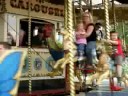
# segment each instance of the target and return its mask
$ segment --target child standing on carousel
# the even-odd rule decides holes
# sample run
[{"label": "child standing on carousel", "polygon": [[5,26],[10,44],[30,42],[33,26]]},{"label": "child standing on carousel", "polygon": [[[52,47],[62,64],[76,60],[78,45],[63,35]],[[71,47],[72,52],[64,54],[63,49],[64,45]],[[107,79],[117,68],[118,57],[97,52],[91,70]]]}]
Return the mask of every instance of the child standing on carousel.
[{"label": "child standing on carousel", "polygon": [[118,38],[118,33],[114,31],[112,31],[111,33],[110,31],[110,36],[111,40],[107,40],[107,43],[111,44],[113,49],[113,56],[114,62],[116,69],[116,74],[118,82],[116,87],[113,83],[111,86],[111,90],[115,91],[122,90],[121,86],[120,88],[122,73],[122,62],[124,57],[124,53],[123,52],[121,40]]},{"label": "child standing on carousel", "polygon": [[84,59],[86,46],[87,42],[86,37],[85,39],[86,35],[86,31],[85,31],[83,22],[81,22],[77,24],[76,33],[75,31],[76,39],[77,50],[78,56],[78,61],[80,61]]}]

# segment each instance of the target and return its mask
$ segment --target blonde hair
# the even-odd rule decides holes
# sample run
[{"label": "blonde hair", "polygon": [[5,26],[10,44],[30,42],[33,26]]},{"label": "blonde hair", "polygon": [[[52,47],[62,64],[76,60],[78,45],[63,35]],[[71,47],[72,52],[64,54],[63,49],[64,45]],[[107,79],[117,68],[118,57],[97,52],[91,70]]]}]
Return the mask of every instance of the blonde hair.
[{"label": "blonde hair", "polygon": [[[76,31],[82,23],[83,26],[84,26],[83,21],[81,19],[78,23],[77,21],[76,27]],[[84,28],[85,27],[83,27],[83,28]]]},{"label": "blonde hair", "polygon": [[93,21],[93,17],[91,13],[89,12],[83,12],[82,16],[85,16],[83,15],[88,14],[90,19],[90,23],[91,23],[95,22]]}]

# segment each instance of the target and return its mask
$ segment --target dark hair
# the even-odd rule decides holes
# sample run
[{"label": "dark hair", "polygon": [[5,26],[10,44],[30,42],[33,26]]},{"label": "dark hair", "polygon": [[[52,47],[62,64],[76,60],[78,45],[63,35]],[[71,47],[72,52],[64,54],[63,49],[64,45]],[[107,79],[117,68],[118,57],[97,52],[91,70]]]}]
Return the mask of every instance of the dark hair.
[{"label": "dark hair", "polygon": [[98,22],[99,23],[94,24],[97,26],[102,26],[102,24]]},{"label": "dark hair", "polygon": [[43,33],[43,28],[41,27],[38,28],[38,33]]},{"label": "dark hair", "polygon": [[119,32],[114,31],[110,31],[110,34],[117,33]]},{"label": "dark hair", "polygon": [[[110,35],[114,33],[118,34],[118,32],[114,31],[110,31]],[[120,39],[120,37],[117,38]]]},{"label": "dark hair", "polygon": [[0,45],[4,45],[2,46],[6,49],[11,49],[11,47],[9,43],[5,42],[0,42]]},{"label": "dark hair", "polygon": [[95,24],[95,27],[99,28],[103,25],[102,24],[98,22],[98,23]]}]

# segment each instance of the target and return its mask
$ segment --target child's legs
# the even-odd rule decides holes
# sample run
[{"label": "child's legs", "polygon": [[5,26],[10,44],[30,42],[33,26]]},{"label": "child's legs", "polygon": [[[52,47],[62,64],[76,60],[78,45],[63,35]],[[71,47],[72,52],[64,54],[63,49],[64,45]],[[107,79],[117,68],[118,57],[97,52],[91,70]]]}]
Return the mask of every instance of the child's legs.
[{"label": "child's legs", "polygon": [[57,51],[53,49],[50,49],[50,53],[55,61],[56,61],[64,57],[64,51]]},{"label": "child's legs", "polygon": [[97,58],[96,49],[94,47],[92,50],[92,58],[95,59]]},{"label": "child's legs", "polygon": [[117,75],[116,73],[117,77],[119,83],[120,82],[122,81],[120,80],[122,76],[122,65],[123,57],[119,55],[120,56],[115,56],[115,60],[116,70]]},{"label": "child's legs", "polygon": [[83,57],[85,53],[84,52],[85,48],[85,44],[77,44],[78,57],[82,56]]},{"label": "child's legs", "polygon": [[84,50],[84,55],[86,58],[86,47],[87,45],[85,43]]}]

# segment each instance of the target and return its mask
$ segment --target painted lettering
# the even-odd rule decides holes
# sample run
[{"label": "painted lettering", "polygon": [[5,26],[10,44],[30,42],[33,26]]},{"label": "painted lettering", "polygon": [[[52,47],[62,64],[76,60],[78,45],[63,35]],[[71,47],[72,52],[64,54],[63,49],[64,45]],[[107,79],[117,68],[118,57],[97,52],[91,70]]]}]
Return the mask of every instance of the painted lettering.
[{"label": "painted lettering", "polygon": [[59,9],[57,8],[53,9],[55,10],[55,16],[59,16]]},{"label": "painted lettering", "polygon": [[[35,0],[36,3],[34,3],[32,2],[30,6],[31,10],[31,11],[36,12],[42,12],[43,14],[47,14],[55,16],[64,16],[63,10],[58,8],[54,8],[50,6],[44,5],[43,6],[44,0]],[[20,9],[27,10],[29,9],[29,5],[28,1],[22,0],[10,0],[10,5],[12,8],[16,8]]]},{"label": "painted lettering", "polygon": [[23,3],[24,3],[23,0],[19,0],[17,7],[20,8],[25,9],[25,7]]},{"label": "painted lettering", "polygon": [[38,4],[34,4],[36,5],[34,6],[35,12],[40,12],[40,6]]},{"label": "painted lettering", "polygon": [[52,7],[49,7],[49,14],[52,15],[54,14],[53,9]]},{"label": "painted lettering", "polygon": [[41,8],[42,6],[42,13],[47,13],[47,11],[48,7],[42,5]]},{"label": "painted lettering", "polygon": [[64,16],[64,11],[62,10],[60,10],[60,16],[64,17],[62,16]]},{"label": "painted lettering", "polygon": [[10,5],[13,7],[15,7],[16,0],[10,0]]}]

